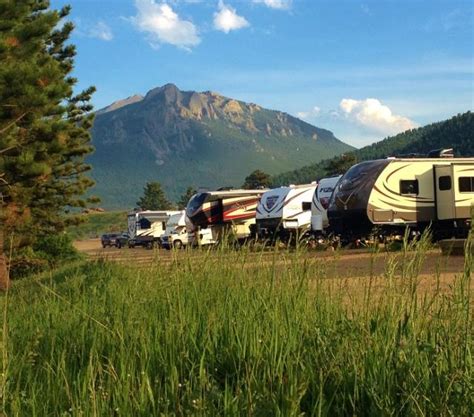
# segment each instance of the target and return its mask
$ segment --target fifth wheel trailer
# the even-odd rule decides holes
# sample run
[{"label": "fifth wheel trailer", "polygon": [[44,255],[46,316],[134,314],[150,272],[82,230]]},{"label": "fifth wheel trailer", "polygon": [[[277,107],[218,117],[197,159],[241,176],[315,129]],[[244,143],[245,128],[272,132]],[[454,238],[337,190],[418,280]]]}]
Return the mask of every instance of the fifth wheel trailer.
[{"label": "fifth wheel trailer", "polygon": [[129,247],[140,246],[146,246],[150,248],[154,246],[161,246],[161,237],[166,229],[166,224],[170,216],[177,214],[180,211],[147,211],[133,211],[128,214],[128,233],[130,238],[129,243]]},{"label": "fifth wheel trailer", "polygon": [[255,212],[259,199],[266,189],[251,190],[235,189],[219,190],[213,191],[201,190],[190,199],[186,208],[186,214],[193,225],[196,237],[202,235],[198,232],[203,229],[210,229],[212,233],[212,240],[219,242],[225,234],[231,234],[238,240],[243,240],[247,238],[251,235],[251,228],[255,223]]},{"label": "fifth wheel trailer", "polygon": [[260,238],[267,238],[273,240],[277,238],[284,241],[289,240],[292,236],[297,235],[301,236],[310,230],[311,222],[311,203],[317,184],[317,182],[309,184],[284,186],[267,191],[263,194],[257,207],[256,213],[257,233]]},{"label": "fifth wheel trailer", "polygon": [[430,226],[436,240],[453,237],[467,237],[471,223],[471,210],[474,203],[474,158],[389,158],[363,162],[353,166],[346,172],[338,183],[332,195],[328,211],[330,230],[345,240],[366,237],[376,228],[381,235],[403,234],[406,228],[420,232]]}]

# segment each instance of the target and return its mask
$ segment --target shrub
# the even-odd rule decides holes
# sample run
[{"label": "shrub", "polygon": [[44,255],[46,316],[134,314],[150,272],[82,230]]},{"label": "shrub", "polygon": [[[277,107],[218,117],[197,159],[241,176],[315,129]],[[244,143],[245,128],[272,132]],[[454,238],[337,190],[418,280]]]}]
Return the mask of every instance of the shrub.
[{"label": "shrub", "polygon": [[79,259],[80,255],[74,247],[72,243],[72,239],[66,234],[58,235],[46,235],[38,238],[32,247],[27,247],[17,250],[13,255],[10,264],[11,278],[17,278],[24,277],[31,274],[43,271],[49,267],[56,267],[66,262]]}]

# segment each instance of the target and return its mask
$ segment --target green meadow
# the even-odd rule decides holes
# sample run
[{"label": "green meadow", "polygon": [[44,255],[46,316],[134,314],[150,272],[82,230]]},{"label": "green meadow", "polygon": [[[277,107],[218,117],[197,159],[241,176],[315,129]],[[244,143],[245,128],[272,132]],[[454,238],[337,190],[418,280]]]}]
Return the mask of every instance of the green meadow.
[{"label": "green meadow", "polygon": [[123,211],[109,211],[105,212],[101,212],[84,214],[84,222],[83,222],[76,226],[72,226],[68,228],[68,233],[72,239],[83,239],[100,237],[101,234],[111,232],[116,232],[127,231],[127,214]]},{"label": "green meadow", "polygon": [[474,384],[471,257],[466,255],[464,272],[457,275],[449,286],[442,286],[439,273],[431,276],[435,289],[421,286],[420,269],[429,245],[423,239],[418,245],[404,245],[401,258],[388,258],[383,274],[354,280],[328,279],[328,263],[316,257],[302,257],[300,251],[274,251],[272,255],[260,258],[245,248],[238,251],[217,250],[201,253],[175,253],[167,263],[161,261],[159,251],[152,265],[140,268],[105,261],[81,262],[18,282],[1,298],[2,324],[2,348],[1,405],[5,416],[386,416],[471,416],[474,409]]}]

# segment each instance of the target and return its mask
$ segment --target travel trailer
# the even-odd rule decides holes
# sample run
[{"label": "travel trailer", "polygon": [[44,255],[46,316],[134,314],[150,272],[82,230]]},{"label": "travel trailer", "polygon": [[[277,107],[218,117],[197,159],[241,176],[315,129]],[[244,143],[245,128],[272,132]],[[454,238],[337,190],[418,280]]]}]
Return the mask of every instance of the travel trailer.
[{"label": "travel trailer", "polygon": [[310,230],[311,222],[311,204],[317,185],[316,181],[315,183],[300,185],[292,185],[273,189],[268,191],[263,194],[257,207],[256,213],[257,233],[259,238],[270,239],[277,239],[286,240],[296,233],[301,235]]},{"label": "travel trailer", "polygon": [[186,247],[188,244],[188,233],[186,227],[186,215],[184,210],[183,210],[171,215],[166,223],[166,227],[164,232],[161,238],[161,243],[163,248],[168,249],[174,248],[179,249]]},{"label": "travel trailer", "polygon": [[346,172],[338,183],[332,195],[328,211],[330,229],[344,240],[349,240],[367,237],[376,227],[381,235],[390,235],[403,234],[407,227],[420,232],[430,225],[435,239],[467,236],[470,227],[471,215],[471,208],[474,204],[474,158],[454,158],[450,152],[442,151],[440,157],[414,158],[397,157],[363,162],[353,166]]},{"label": "travel trailer", "polygon": [[329,226],[327,211],[330,199],[336,185],[342,176],[343,175],[325,178],[324,178],[319,181],[314,193],[311,205],[311,231],[315,234],[322,234]]},{"label": "travel trailer", "polygon": [[259,200],[265,189],[259,190],[225,189],[226,190],[208,191],[202,190],[193,196],[189,201],[186,209],[186,213],[195,230],[201,233],[202,229],[211,228],[213,239],[219,241],[224,234],[230,233],[239,240],[245,239],[249,237],[251,233],[251,226],[255,224],[255,211]]},{"label": "travel trailer", "polygon": [[141,246],[145,246],[150,248],[156,246],[161,246],[161,237],[166,229],[166,224],[170,216],[177,214],[179,211],[133,211],[128,214],[128,223],[129,247]]}]

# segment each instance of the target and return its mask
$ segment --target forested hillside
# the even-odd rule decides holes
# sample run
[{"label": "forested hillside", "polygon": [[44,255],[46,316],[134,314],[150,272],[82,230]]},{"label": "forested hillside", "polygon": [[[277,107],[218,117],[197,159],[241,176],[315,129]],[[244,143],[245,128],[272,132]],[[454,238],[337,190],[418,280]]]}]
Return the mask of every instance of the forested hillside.
[{"label": "forested hillside", "polygon": [[[474,114],[469,111],[442,122],[435,123],[419,128],[407,131],[346,154],[346,163],[387,157],[397,155],[415,153],[427,154],[431,150],[441,148],[453,148],[456,156],[474,156]],[[272,177],[272,185],[277,186],[292,183],[304,183],[313,181],[325,175],[332,174],[339,161],[340,157],[326,160]],[[340,167],[345,167],[344,163],[340,163]]]}]

